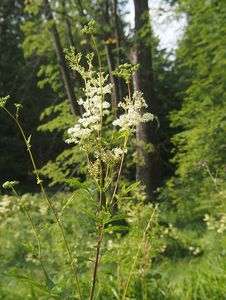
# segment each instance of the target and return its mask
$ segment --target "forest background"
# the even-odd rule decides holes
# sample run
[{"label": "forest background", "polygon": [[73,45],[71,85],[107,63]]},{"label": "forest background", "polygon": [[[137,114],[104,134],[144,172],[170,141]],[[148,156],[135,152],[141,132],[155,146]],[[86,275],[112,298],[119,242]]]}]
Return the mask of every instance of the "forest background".
[{"label": "forest background", "polygon": [[[158,205],[158,211],[151,235],[142,250],[129,290],[128,299],[217,299],[226,299],[226,236],[225,181],[226,75],[226,2],[213,0],[162,0],[158,13],[160,17],[170,14],[169,27],[174,18],[182,21],[184,28],[175,51],[160,47],[160,42],[152,28],[150,20],[153,12],[149,9],[147,0],[135,0],[128,5],[127,0],[97,0],[93,1],[73,0],[1,0],[0,7],[0,96],[10,95],[9,108],[14,110],[13,101],[23,105],[20,115],[26,134],[31,136],[32,149],[49,194],[54,195],[56,204],[65,201],[66,195],[80,188],[68,186],[64,178],[76,178],[81,182],[87,182],[84,156],[79,149],[66,144],[67,129],[73,125],[81,113],[77,103],[83,92],[82,79],[76,72],[70,70],[63,49],[74,46],[76,52],[86,53],[91,51],[90,38],[80,30],[93,18],[98,26],[95,34],[103,65],[104,71],[111,74],[116,67],[126,62],[139,63],[140,68],[133,79],[133,87],[142,91],[151,111],[156,117],[153,123],[140,126],[137,131],[136,139],[131,139],[129,151],[123,175],[123,182],[130,185],[137,179],[146,186],[146,197],[139,189],[131,193],[131,202],[125,204],[130,216],[128,223],[134,225],[134,229],[112,238],[108,253],[99,279],[97,299],[121,299],[124,277],[130,268],[128,258],[134,255],[145,222],[150,212],[150,205]],[[19,209],[14,196],[2,189],[2,184],[9,179],[19,181],[18,192],[25,199],[29,199],[29,206],[38,225],[40,215],[49,213],[39,196],[39,191],[26,150],[17,128],[2,110],[0,116],[0,182],[1,188],[0,203],[0,260],[0,299],[49,299],[45,292],[31,280],[25,285],[23,276],[40,279],[38,264],[29,227],[23,217],[23,212]],[[80,196],[65,214],[65,227],[74,242],[76,253],[82,253],[78,260],[85,290],[88,276],[85,262],[90,254],[91,243],[82,237],[88,233],[92,240],[92,231],[89,227],[90,220],[79,208],[85,197],[79,191]],[[58,276],[64,257],[62,245],[57,236],[57,231],[50,219],[44,226],[46,230],[43,240],[45,252],[48,257],[48,265],[52,270],[51,277],[64,289],[65,278]],[[109,79],[114,86],[111,100],[113,111],[125,93],[125,87],[120,79],[110,75]],[[125,13],[128,8],[134,11],[134,28]],[[112,264],[110,249],[117,251],[117,260]],[[61,292],[61,299],[72,299],[69,292]],[[49,253],[50,249],[61,249],[61,254]],[[121,265],[121,271],[114,275],[112,269],[118,270]],[[57,262],[52,259],[56,254]]]}]

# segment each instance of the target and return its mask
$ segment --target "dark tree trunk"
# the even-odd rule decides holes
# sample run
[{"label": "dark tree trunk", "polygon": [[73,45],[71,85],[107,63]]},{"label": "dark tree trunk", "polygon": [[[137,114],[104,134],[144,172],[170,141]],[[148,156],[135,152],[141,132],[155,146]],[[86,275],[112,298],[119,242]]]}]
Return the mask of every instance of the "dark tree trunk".
[{"label": "dark tree trunk", "polygon": [[112,103],[112,107],[114,111],[116,111],[117,105],[119,101],[118,85],[117,80],[113,75],[112,72],[114,70],[113,59],[112,46],[106,43],[105,42],[105,46],[107,58],[108,67],[109,71],[111,84],[113,85],[112,97],[111,101]]},{"label": "dark tree trunk", "polygon": [[120,49],[121,45],[120,32],[119,28],[118,11],[118,0],[113,0],[113,13],[115,29],[116,46],[117,54],[117,66],[120,65],[121,61],[120,56]]},{"label": "dark tree trunk", "polygon": [[[157,101],[154,90],[154,85],[152,61],[151,36],[151,27],[149,13],[148,0],[134,0],[135,12],[135,25],[136,47],[135,55],[137,63],[140,63],[140,68],[134,79],[135,83],[135,90],[140,90],[144,93],[144,97],[148,105],[149,111],[155,115],[157,114]],[[153,192],[161,184],[160,163],[158,152],[157,135],[157,121],[153,122],[143,123],[138,127],[137,134],[137,144],[138,160],[136,168],[136,179],[141,181],[141,182],[146,188],[146,192],[149,200],[153,198]],[[144,146],[150,143],[155,149],[151,152],[146,150]],[[144,27],[146,32],[145,37],[141,32]]]},{"label": "dark tree trunk", "polygon": [[[71,47],[74,46],[75,46],[75,42],[73,36],[71,23],[69,18],[67,14],[66,8],[66,4],[65,0],[62,0],[62,7],[63,11],[62,11],[64,19],[65,25],[66,25],[67,33],[68,42]],[[72,70],[72,78],[77,82],[77,86],[82,87],[83,85],[83,80],[80,74]],[[82,112],[82,108],[80,105],[79,110],[81,114]]]},{"label": "dark tree trunk", "polygon": [[[119,88],[117,78],[114,77],[112,73],[112,72],[115,68],[114,58],[113,51],[113,45],[111,41],[112,35],[109,31],[105,35],[105,47],[107,59],[108,66],[110,77],[111,84],[113,85],[113,90],[111,102],[112,102],[112,107],[114,111],[116,111],[117,105],[119,102]],[[111,18],[110,19],[109,8],[109,1],[107,0],[105,2],[105,19],[107,23]]]},{"label": "dark tree trunk", "polygon": [[74,93],[72,83],[71,81],[69,72],[64,55],[63,50],[59,36],[56,25],[55,25],[53,16],[50,5],[49,0],[44,0],[43,3],[44,3],[45,13],[46,18],[48,21],[52,21],[52,25],[51,25],[50,29],[54,44],[58,62],[60,66],[61,72],[63,78],[64,84],[66,90],[67,96],[71,104],[73,114],[78,115],[79,115],[79,105],[78,105],[76,97]]}]

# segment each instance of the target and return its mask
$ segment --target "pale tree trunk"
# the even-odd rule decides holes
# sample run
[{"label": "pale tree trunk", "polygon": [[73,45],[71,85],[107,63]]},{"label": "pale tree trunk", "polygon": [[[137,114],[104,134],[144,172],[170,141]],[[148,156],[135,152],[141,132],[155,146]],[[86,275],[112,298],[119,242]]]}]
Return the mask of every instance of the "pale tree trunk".
[{"label": "pale tree trunk", "polygon": [[47,20],[52,22],[52,24],[50,28],[50,30],[54,44],[55,49],[58,62],[60,67],[63,80],[67,96],[71,104],[72,111],[74,115],[79,115],[79,105],[78,105],[76,97],[74,93],[72,84],[68,68],[66,62],[63,50],[59,36],[56,25],[54,22],[54,20],[50,5],[49,0],[44,0],[43,2],[45,10],[45,15]]},{"label": "pale tree trunk", "polygon": [[[116,67],[118,67],[121,63],[121,38],[119,22],[118,11],[118,0],[114,0],[112,1],[113,9],[113,13],[115,29],[116,46],[117,56]],[[118,92],[119,102],[122,98],[122,87],[121,80],[118,76],[118,78],[116,78]]]},{"label": "pale tree trunk", "polygon": [[[140,68],[135,77],[135,90],[140,90],[144,93],[144,97],[148,105],[149,111],[155,115],[157,114],[157,101],[154,90],[154,85],[152,61],[151,36],[151,27],[149,13],[148,0],[134,0],[135,12],[135,25],[136,47],[135,54],[137,63],[140,63]],[[136,179],[141,181],[141,182],[146,188],[146,192],[149,200],[153,200],[153,193],[160,184],[161,183],[160,164],[157,141],[157,121],[144,123],[137,128],[137,145],[138,161],[136,167]],[[150,152],[145,149],[147,144],[150,144],[154,147],[154,151]],[[145,37],[141,35],[141,31],[144,26],[146,31],[149,27],[150,29],[148,33],[147,30]]]}]

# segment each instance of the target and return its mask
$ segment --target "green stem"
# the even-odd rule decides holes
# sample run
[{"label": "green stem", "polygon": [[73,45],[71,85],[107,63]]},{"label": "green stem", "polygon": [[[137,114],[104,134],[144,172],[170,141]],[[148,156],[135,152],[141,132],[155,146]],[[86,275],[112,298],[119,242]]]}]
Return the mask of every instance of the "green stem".
[{"label": "green stem", "polygon": [[139,246],[132,265],[128,278],[126,282],[126,284],[123,295],[122,300],[125,300],[126,298],[127,291],[133,274],[135,267],[137,263],[138,258],[144,242],[148,231],[150,227],[152,221],[158,206],[159,205],[156,205],[151,215],[147,225],[144,231],[142,239]]},{"label": "green stem", "polygon": [[77,270],[73,256],[68,243],[67,240],[64,230],[63,226],[59,217],[58,216],[57,212],[47,194],[40,178],[31,149],[29,148],[31,147],[25,135],[24,131],[17,118],[16,118],[12,115],[10,111],[8,111],[4,106],[3,108],[15,122],[21,133],[27,148],[27,150],[29,154],[30,159],[32,163],[35,174],[36,174],[37,184],[39,184],[42,192],[44,196],[47,201],[49,206],[60,229],[66,249],[68,253],[71,264],[71,266],[73,273],[75,277],[77,289],[79,297],[80,300],[82,300],[82,298],[80,286],[78,278]]},{"label": "green stem", "polygon": [[102,68],[102,64],[99,51],[97,45],[96,41],[93,35],[91,35],[92,41],[97,55],[99,67],[100,83],[101,102],[100,115],[100,128],[98,134],[98,140],[100,159],[100,185],[99,183],[100,189],[100,201],[99,205],[100,209],[101,209],[103,202],[103,175],[102,156],[102,139],[103,121],[103,103],[104,99],[103,92],[103,85]]},{"label": "green stem", "polygon": [[47,272],[44,266],[44,264],[42,258],[41,244],[39,236],[39,233],[29,212],[27,208],[23,203],[21,198],[14,188],[12,186],[12,189],[15,195],[20,202],[20,204],[26,215],[31,225],[35,236],[37,241],[38,251],[38,258],[40,262],[40,264],[45,275],[46,278],[47,276]]},{"label": "green stem", "polygon": [[[118,187],[122,171],[123,161],[124,163],[125,152],[128,141],[129,134],[127,132],[124,140],[123,151],[123,152],[120,163],[119,170],[116,181],[114,190],[111,198],[110,205],[112,208],[115,205],[114,200]],[[127,85],[128,89],[128,96],[131,101],[131,90],[130,83],[129,81]]]},{"label": "green stem", "polygon": [[115,185],[113,193],[111,199],[110,203],[110,207],[113,207],[114,205],[114,200],[118,187],[122,171],[123,164],[125,155],[126,148],[128,141],[128,134],[126,134],[124,141],[122,157],[121,158],[119,169]]}]

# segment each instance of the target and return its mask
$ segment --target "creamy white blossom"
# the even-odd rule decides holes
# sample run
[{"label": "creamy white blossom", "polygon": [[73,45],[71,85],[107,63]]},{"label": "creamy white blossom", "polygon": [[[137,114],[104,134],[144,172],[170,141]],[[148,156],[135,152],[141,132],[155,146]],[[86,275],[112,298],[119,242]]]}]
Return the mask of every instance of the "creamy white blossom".
[{"label": "creamy white blossom", "polygon": [[80,124],[76,124],[75,126],[68,129],[68,133],[70,137],[70,138],[65,141],[68,143],[78,143],[82,140],[88,139],[90,135],[92,132],[92,130],[88,128],[82,128]]},{"label": "creamy white blossom", "polygon": [[143,93],[139,91],[135,91],[132,97],[132,99],[128,97],[126,97],[124,102],[119,102],[118,106],[123,108],[125,112],[119,118],[112,122],[114,126],[119,126],[121,131],[122,130],[131,131],[136,131],[136,129],[139,124],[143,122],[147,122],[151,120],[153,120],[154,116],[150,113],[143,113],[143,109],[148,107],[143,97]]},{"label": "creamy white blossom", "polygon": [[127,150],[124,150],[120,148],[116,147],[117,148],[113,148],[112,151],[114,159],[115,161],[116,159],[116,161],[120,159],[123,154],[123,153],[127,153]]},{"label": "creamy white blossom", "polygon": [[94,131],[100,130],[101,122],[101,118],[109,114],[110,103],[104,99],[106,94],[111,94],[112,86],[111,84],[106,83],[108,79],[108,76],[104,76],[103,73],[101,74],[97,74],[97,78],[92,77],[88,79],[86,79],[84,92],[86,97],[85,99],[79,99],[78,104],[83,106],[84,112],[76,125],[68,129],[68,133],[69,137],[66,141],[68,143],[76,143],[74,144],[82,143],[89,138]]},{"label": "creamy white blossom", "polygon": [[2,198],[0,204],[0,214],[3,214],[9,211],[10,200],[8,196],[6,195],[2,196]]},{"label": "creamy white blossom", "polygon": [[225,230],[226,232],[226,214],[222,214],[219,218],[219,216],[210,216],[207,214],[206,213],[203,220],[207,223],[206,224],[208,229],[211,230],[216,230],[218,234],[219,233],[224,233]]}]

